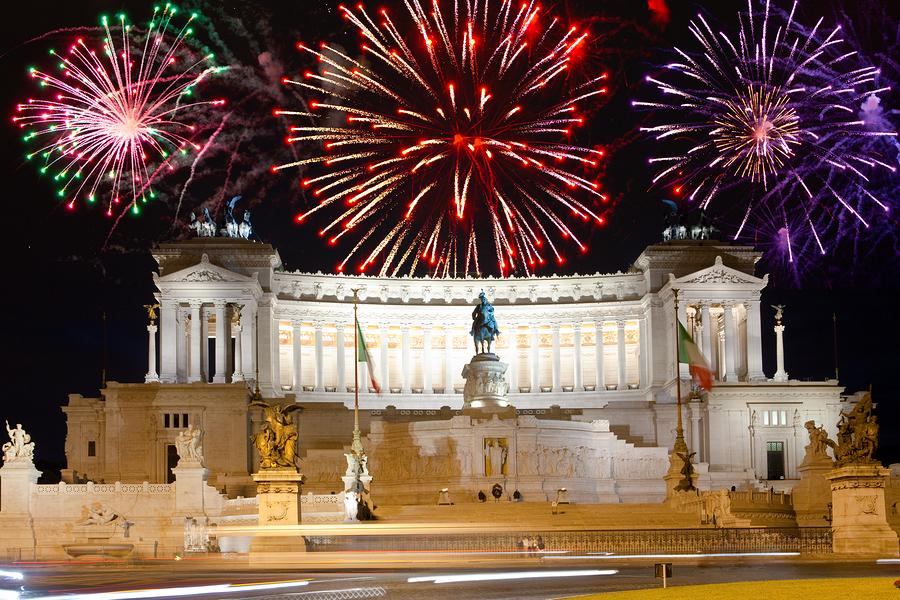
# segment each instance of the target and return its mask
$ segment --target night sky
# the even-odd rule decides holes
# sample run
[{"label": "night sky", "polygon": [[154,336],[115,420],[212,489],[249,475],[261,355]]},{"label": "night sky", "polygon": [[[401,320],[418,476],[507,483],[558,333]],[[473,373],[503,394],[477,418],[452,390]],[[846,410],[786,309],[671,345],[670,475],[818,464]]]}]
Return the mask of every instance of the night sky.
[{"label": "night sky", "polygon": [[[186,191],[187,170],[172,175],[160,187],[161,198],[138,217],[124,217],[115,229],[100,207],[65,211],[51,185],[23,160],[24,146],[19,131],[8,122],[0,131],[4,189],[2,211],[3,285],[1,363],[5,375],[0,418],[22,423],[35,439],[40,468],[50,472],[63,467],[64,419],[60,409],[68,393],[97,394],[103,351],[101,315],[105,312],[108,380],[140,382],[146,369],[145,304],[153,299],[151,247],[159,242],[185,238],[189,210],[205,205],[221,216],[222,201],[240,193],[251,206],[256,233],[278,249],[288,269],[331,271],[341,255],[321,242],[309,226],[296,226],[291,218],[310,203],[297,184],[297,172],[269,173],[269,166],[291,159],[291,151],[283,143],[287,123],[271,115],[274,107],[296,107],[296,99],[278,85],[281,75],[296,75],[311,65],[293,48],[296,41],[352,43],[352,34],[336,13],[337,1],[296,0],[279,2],[185,2],[180,5],[203,12],[197,35],[216,49],[220,64],[240,65],[214,92],[228,99],[229,120],[209,158]],[[819,262],[799,260],[799,270],[788,269],[763,226],[744,240],[768,251],[758,273],[770,272],[770,286],[763,296],[764,369],[770,375],[775,371],[772,304],[786,303],[786,367],[793,379],[822,379],[835,376],[832,317],[836,313],[839,379],[849,392],[872,387],[882,428],[880,456],[885,463],[900,461],[900,378],[896,374],[900,325],[896,221],[891,218]],[[595,33],[583,68],[610,70],[612,94],[608,104],[595,112],[581,142],[606,147],[610,155],[601,178],[615,208],[607,225],[589,233],[589,252],[542,274],[614,271],[627,268],[645,246],[660,240],[667,190],[651,189],[646,160],[653,146],[635,132],[647,116],[632,109],[630,100],[654,95],[642,79],[669,59],[672,44],[690,45],[686,21],[699,10],[724,27],[733,27],[744,2],[717,1],[705,3],[651,0],[652,11],[642,0],[544,2]],[[0,39],[0,107],[8,113],[34,90],[25,70],[32,64],[48,65],[47,49],[70,44],[74,31],[33,40],[51,30],[96,26],[100,14],[125,10],[134,21],[149,17],[151,2],[83,1],[20,4],[18,19],[5,14]],[[858,0],[835,3],[809,0],[800,5],[800,18],[809,24],[820,17],[843,23],[867,57],[884,67],[886,80],[900,81],[896,68],[897,40],[898,3]],[[733,217],[727,211],[712,215],[726,231]],[[899,106],[897,91],[881,96],[886,108]],[[383,0],[380,5],[401,7],[399,0]],[[182,192],[185,199],[177,216],[175,209]]]}]

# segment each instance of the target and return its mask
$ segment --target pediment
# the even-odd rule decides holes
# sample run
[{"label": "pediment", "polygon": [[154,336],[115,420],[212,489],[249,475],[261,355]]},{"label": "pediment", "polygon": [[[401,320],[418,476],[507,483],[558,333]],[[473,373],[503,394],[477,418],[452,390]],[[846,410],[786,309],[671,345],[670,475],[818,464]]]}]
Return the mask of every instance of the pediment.
[{"label": "pediment", "polygon": [[714,284],[737,285],[766,286],[767,281],[767,276],[760,278],[754,276],[732,268],[723,264],[721,256],[717,256],[714,265],[696,272],[677,278],[672,278],[673,284],[681,285],[686,284]]},{"label": "pediment", "polygon": [[169,283],[189,283],[193,282],[212,283],[224,282],[231,283],[244,283],[255,281],[256,277],[247,277],[211,263],[207,254],[203,253],[200,263],[159,278],[158,282]]}]

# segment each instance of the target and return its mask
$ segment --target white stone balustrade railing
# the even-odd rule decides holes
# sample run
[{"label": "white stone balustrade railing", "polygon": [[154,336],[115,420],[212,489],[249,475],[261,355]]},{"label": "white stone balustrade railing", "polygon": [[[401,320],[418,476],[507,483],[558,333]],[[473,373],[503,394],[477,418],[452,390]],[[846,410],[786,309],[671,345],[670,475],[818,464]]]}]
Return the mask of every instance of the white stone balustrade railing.
[{"label": "white stone balustrade railing", "polygon": [[174,493],[174,486],[170,484],[163,484],[144,482],[140,484],[130,484],[118,482],[110,484],[98,484],[90,482],[83,484],[68,484],[63,481],[58,484],[38,484],[34,486],[34,493],[38,496],[112,494],[137,494],[166,495]]}]

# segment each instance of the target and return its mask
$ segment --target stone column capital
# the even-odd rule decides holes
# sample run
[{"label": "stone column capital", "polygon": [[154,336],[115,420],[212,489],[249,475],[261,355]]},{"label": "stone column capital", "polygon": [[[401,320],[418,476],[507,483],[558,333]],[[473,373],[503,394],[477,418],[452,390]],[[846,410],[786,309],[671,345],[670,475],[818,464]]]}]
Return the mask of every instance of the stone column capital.
[{"label": "stone column capital", "polygon": [[616,321],[617,328],[621,330],[625,329],[626,323],[626,319],[624,318],[618,318]]}]

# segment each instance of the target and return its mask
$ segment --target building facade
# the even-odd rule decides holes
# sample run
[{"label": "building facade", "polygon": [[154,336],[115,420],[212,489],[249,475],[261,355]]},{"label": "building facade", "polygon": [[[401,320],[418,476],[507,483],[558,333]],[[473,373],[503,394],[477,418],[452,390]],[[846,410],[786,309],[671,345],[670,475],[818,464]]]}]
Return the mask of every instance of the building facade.
[{"label": "building facade", "polygon": [[[672,447],[675,425],[675,293],[678,289],[678,314],[714,370],[717,382],[712,391],[687,400],[683,411],[687,441],[699,458],[703,486],[748,485],[759,480],[794,480],[807,438],[803,424],[810,419],[832,431],[845,402],[836,381],[811,383],[768,378],[762,369],[761,292],[768,281],[753,274],[760,254],[750,247],[711,241],[674,241],[648,247],[626,273],[498,279],[387,278],[284,271],[277,250],[266,244],[223,238],[205,238],[160,246],[156,251],[159,323],[148,326],[148,372],[144,384],[112,386],[105,400],[72,397],[66,410],[69,428],[67,477],[167,480],[168,431],[182,415],[207,432],[226,430],[230,439],[209,465],[221,488],[239,492],[255,465],[247,440],[254,421],[246,416],[246,388],[258,386],[263,397],[302,403],[301,448],[308,486],[325,490],[339,486],[343,449],[350,441],[355,381],[363,382],[359,396],[364,435],[374,422],[418,422],[453,419],[462,407],[462,369],[474,352],[469,330],[472,307],[482,289],[494,305],[501,333],[492,350],[508,365],[509,398],[521,417],[607,423],[602,435],[614,435],[631,449]],[[354,362],[353,291],[359,296],[359,319],[374,362],[369,366]],[[374,368],[383,393],[371,388],[366,368]],[[686,364],[676,373],[690,390]],[[407,479],[415,469],[389,469]],[[467,492],[484,483],[468,479]],[[139,417],[140,428],[127,420]]]}]

